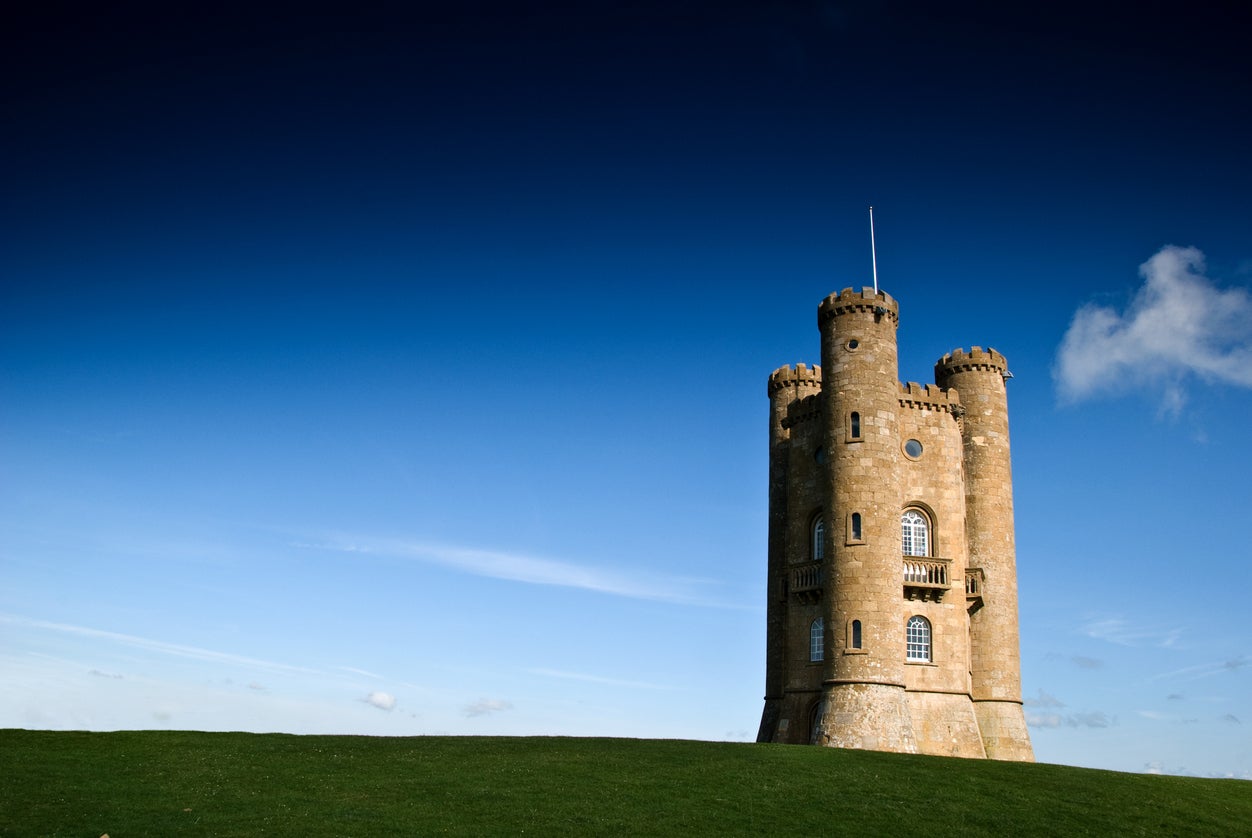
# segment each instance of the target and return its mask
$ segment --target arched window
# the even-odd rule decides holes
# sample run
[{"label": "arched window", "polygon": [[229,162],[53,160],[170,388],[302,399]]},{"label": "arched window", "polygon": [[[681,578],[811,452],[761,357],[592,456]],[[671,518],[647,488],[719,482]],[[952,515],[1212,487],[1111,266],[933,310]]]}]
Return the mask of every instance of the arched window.
[{"label": "arched window", "polygon": [[820,561],[824,559],[825,547],[825,526],[824,517],[819,515],[813,522],[812,531],[811,556],[813,561]]},{"label": "arched window", "polygon": [[861,439],[861,418],[859,412],[850,412],[849,421],[849,440],[857,440]]},{"label": "arched window", "polygon": [[925,516],[915,509],[907,509],[902,515],[902,553],[907,556],[929,556],[929,524]]},{"label": "arched window", "polygon": [[851,626],[851,649],[862,649],[862,625],[860,620],[853,620]]},{"label": "arched window", "polygon": [[850,517],[850,540],[854,542],[859,542],[863,540],[862,531],[862,515],[858,512],[853,512]]},{"label": "arched window", "polygon": [[906,628],[906,660],[926,662],[931,661],[931,625],[926,618],[919,616],[912,616],[908,620]]},{"label": "arched window", "polygon": [[824,622],[822,618],[817,618],[811,623],[810,634],[810,662],[822,662],[824,658]]}]

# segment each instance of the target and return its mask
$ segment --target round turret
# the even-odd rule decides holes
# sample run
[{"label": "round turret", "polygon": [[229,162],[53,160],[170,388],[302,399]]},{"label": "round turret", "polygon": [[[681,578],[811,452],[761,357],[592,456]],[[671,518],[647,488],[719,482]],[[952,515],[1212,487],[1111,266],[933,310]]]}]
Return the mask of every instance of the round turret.
[{"label": "round turret", "polygon": [[1033,759],[1021,704],[1020,661],[1014,519],[1006,382],[1011,377],[1005,357],[993,349],[973,346],[970,351],[954,350],[936,362],[935,375],[938,386],[955,390],[964,409],[961,424],[964,454],[968,572],[981,580],[983,606],[971,616],[971,694],[988,756],[996,759]]}]

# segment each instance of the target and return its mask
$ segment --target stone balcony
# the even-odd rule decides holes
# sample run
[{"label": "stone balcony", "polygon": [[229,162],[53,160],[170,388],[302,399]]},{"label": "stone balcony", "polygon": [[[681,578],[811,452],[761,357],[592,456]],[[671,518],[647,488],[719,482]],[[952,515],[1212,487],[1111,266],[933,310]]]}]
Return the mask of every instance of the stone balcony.
[{"label": "stone balcony", "polygon": [[793,567],[789,572],[788,583],[788,592],[802,602],[809,604],[817,602],[821,597],[824,585],[824,573],[820,562],[811,562]]},{"label": "stone balcony", "polygon": [[952,563],[950,559],[930,557],[907,556],[903,558],[903,583],[905,596],[910,600],[939,601],[950,588],[950,568]]},{"label": "stone balcony", "polygon": [[983,588],[985,579],[983,570],[979,568],[967,568],[965,574],[965,590],[968,610],[971,615],[984,606],[983,595]]}]

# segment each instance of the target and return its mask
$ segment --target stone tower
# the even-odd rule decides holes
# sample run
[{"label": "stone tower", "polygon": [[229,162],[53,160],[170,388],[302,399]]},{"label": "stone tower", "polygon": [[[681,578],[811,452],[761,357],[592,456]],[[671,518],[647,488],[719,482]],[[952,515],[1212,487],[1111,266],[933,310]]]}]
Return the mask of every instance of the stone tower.
[{"label": "stone tower", "polygon": [[823,300],[818,309],[822,365],[782,367],[770,375],[768,587],[766,697],[758,741],[1019,760],[1033,760],[1021,702],[1013,509],[1005,382],[1009,375],[1004,357],[993,350],[954,351],[935,364],[935,386],[899,383],[896,344],[899,304],[886,293],[848,288]]}]

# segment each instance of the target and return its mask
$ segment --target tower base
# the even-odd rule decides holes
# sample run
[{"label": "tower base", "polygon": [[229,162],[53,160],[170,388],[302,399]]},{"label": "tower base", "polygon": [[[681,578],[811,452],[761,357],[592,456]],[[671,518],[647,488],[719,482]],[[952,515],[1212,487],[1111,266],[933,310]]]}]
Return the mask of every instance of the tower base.
[{"label": "tower base", "polygon": [[974,708],[987,757],[1000,760],[1034,762],[1034,757],[1021,702],[985,700],[974,702]]},{"label": "tower base", "polygon": [[925,692],[907,692],[907,699],[919,753],[934,755],[971,758],[987,758],[973,704],[968,694]]},{"label": "tower base", "polygon": [[903,686],[869,683],[837,683],[828,685],[815,729],[814,744],[835,747],[907,753],[917,753],[917,746]]}]

